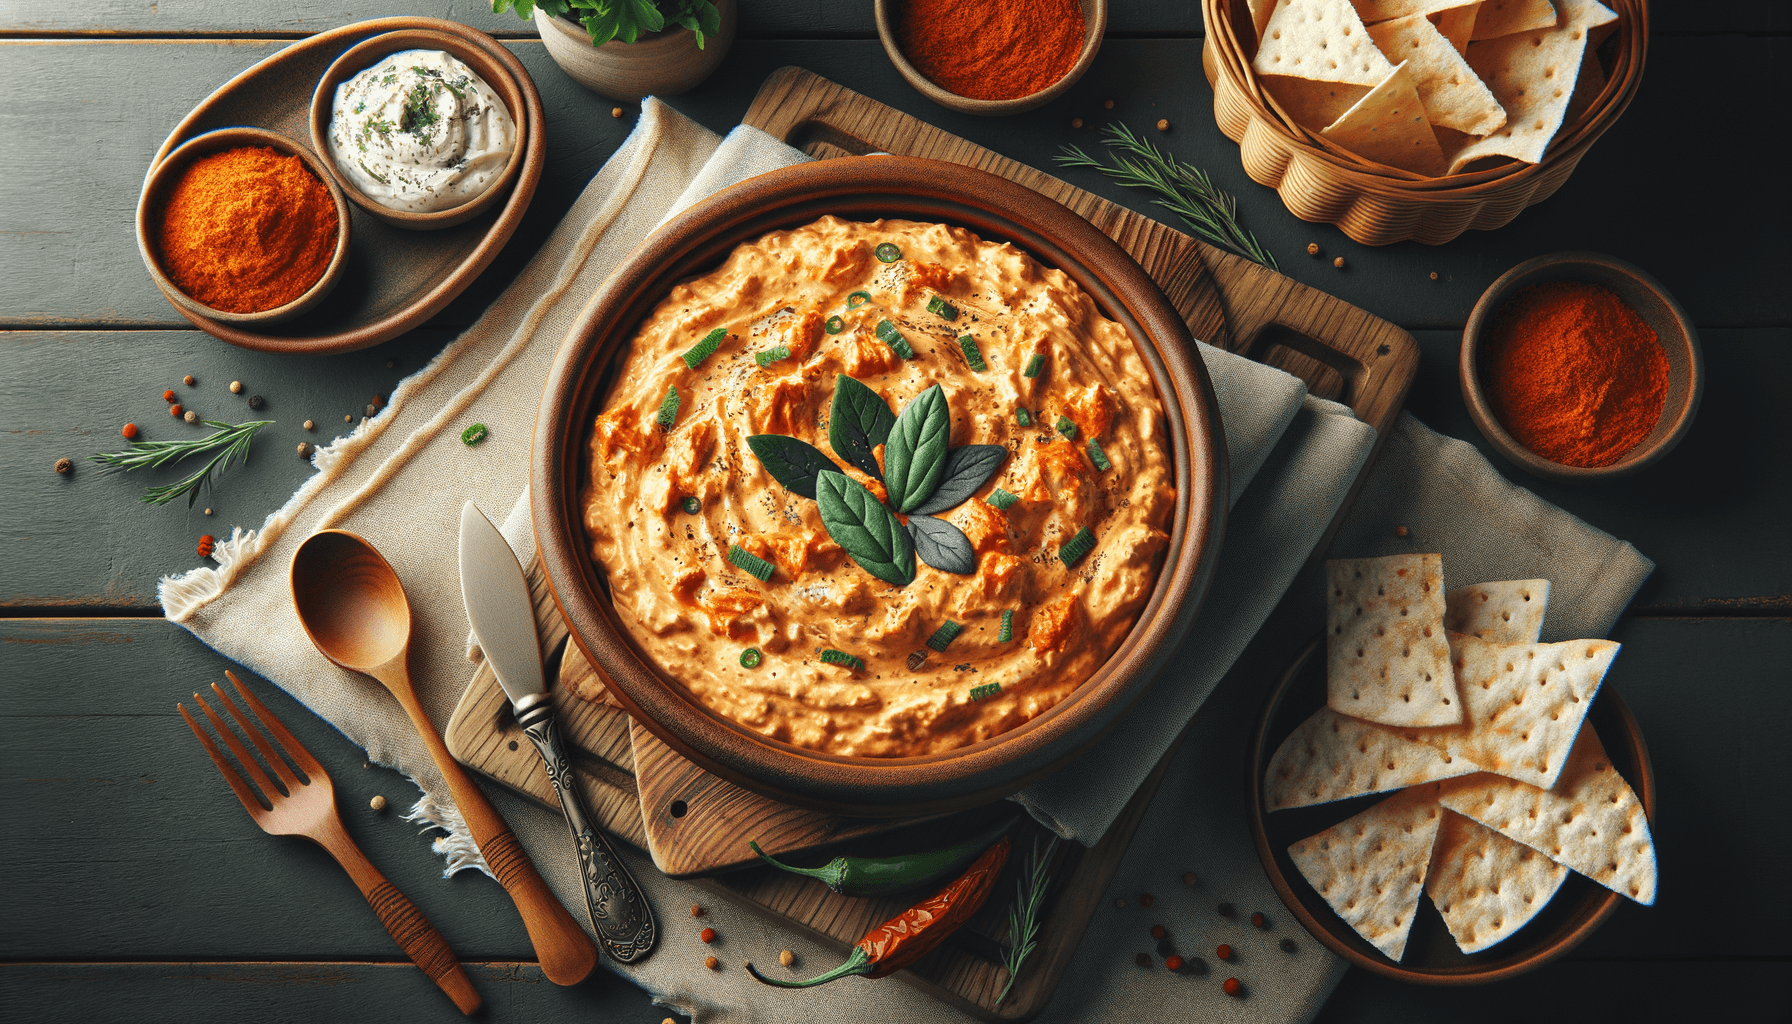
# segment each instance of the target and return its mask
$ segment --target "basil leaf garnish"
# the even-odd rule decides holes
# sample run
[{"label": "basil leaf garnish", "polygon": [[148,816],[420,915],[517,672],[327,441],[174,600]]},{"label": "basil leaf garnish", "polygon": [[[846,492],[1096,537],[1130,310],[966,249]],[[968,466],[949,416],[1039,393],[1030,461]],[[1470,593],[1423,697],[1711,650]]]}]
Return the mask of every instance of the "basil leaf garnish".
[{"label": "basil leaf garnish", "polygon": [[963,575],[973,575],[977,567],[976,554],[970,542],[963,532],[947,521],[926,515],[912,515],[907,526],[913,538],[915,551],[925,563],[941,571]]},{"label": "basil leaf garnish", "polygon": [[765,469],[781,484],[790,491],[812,500],[816,498],[816,476],[823,471],[837,471],[837,465],[822,452],[803,441],[786,435],[767,434],[750,436],[746,439],[749,447]]},{"label": "basil leaf garnish", "polygon": [[930,514],[948,510],[970,497],[1001,465],[1008,451],[1003,445],[967,445],[950,449],[946,458],[944,474],[939,484],[930,496],[913,510],[916,514]]},{"label": "basil leaf garnish", "polygon": [[913,581],[915,570],[913,543],[899,520],[863,486],[842,473],[824,469],[817,476],[816,499],[823,523],[831,539],[840,545],[859,566],[875,577],[896,586],[904,586]]},{"label": "basil leaf garnish", "polygon": [[876,392],[854,379],[844,375],[837,375],[836,388],[830,410],[829,442],[834,451],[851,464],[878,480],[883,480],[883,473],[872,451],[878,445],[886,444],[897,418]]},{"label": "basil leaf garnish", "polygon": [[899,512],[911,512],[932,494],[944,476],[949,443],[950,413],[941,387],[936,384],[906,404],[891,430],[886,446],[884,479],[891,505]]}]

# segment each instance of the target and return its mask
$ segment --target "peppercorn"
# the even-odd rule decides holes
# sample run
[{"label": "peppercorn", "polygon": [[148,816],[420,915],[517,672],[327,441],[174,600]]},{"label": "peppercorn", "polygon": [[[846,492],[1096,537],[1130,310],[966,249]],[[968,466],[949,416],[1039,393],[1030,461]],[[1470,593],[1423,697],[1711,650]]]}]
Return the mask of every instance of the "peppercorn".
[{"label": "peppercorn", "polygon": [[700,932],[699,937],[701,941],[707,944],[715,941],[716,933],[713,928],[706,927]]},{"label": "peppercorn", "polygon": [[706,967],[711,970],[716,970],[719,966],[719,961],[714,955],[706,957],[704,962]]},{"label": "peppercorn", "polygon": [[305,442],[300,442],[296,447],[297,457],[304,458],[309,456],[311,451],[311,447],[309,443]]},{"label": "peppercorn", "polygon": [[59,474],[66,475],[72,473],[73,463],[71,459],[67,457],[63,457],[58,459],[54,465],[55,472]]},{"label": "peppercorn", "polygon": [[171,389],[168,389],[164,391],[163,397],[166,402],[172,403],[176,401],[176,392]]},{"label": "peppercorn", "polygon": [[1150,893],[1142,894],[1138,898],[1138,902],[1141,907],[1149,907],[1153,905],[1154,898]]},{"label": "peppercorn", "polygon": [[197,552],[199,557],[208,557],[211,555],[215,545],[215,538],[211,535],[202,535],[197,546]]},{"label": "peppercorn", "polygon": [[1231,948],[1228,944],[1221,944],[1216,947],[1216,956],[1222,960],[1231,960],[1233,952]]},{"label": "peppercorn", "polygon": [[1162,925],[1155,925],[1151,927],[1150,932],[1153,938],[1162,939],[1166,937],[1167,931]]},{"label": "peppercorn", "polygon": [[1080,118],[1073,118],[1070,123],[1073,129],[1079,129],[1083,127],[1083,120]]},{"label": "peppercorn", "polygon": [[1306,250],[1309,255],[1316,256],[1320,253],[1320,246],[1315,242],[1311,242],[1307,245]]},{"label": "peppercorn", "polygon": [[1139,966],[1148,968],[1153,966],[1153,961],[1150,955],[1141,951],[1135,958]]},{"label": "peppercorn", "polygon": [[183,384],[187,386],[193,386],[196,384],[196,380],[193,375],[189,374],[183,377]]},{"label": "peppercorn", "polygon": [[704,912],[700,905],[693,904],[690,909],[691,916],[696,917],[702,916]]},{"label": "peppercorn", "polygon": [[1398,537],[1405,537],[1409,535],[1409,530],[1405,525],[1396,526],[1394,533]]},{"label": "peppercorn", "polygon": [[1113,109],[1115,106],[1115,101],[1112,99],[1107,99],[1102,102],[1105,109]]},{"label": "peppercorn", "polygon": [[1179,971],[1183,966],[1183,961],[1180,956],[1170,955],[1165,960],[1165,967],[1172,972]]},{"label": "peppercorn", "polygon": [[209,516],[213,515],[213,510],[208,507],[204,509],[204,515]]},{"label": "peppercorn", "polygon": [[1193,885],[1197,884],[1198,880],[1197,876],[1193,871],[1185,872],[1182,876],[1182,882],[1186,885]]},{"label": "peppercorn", "polygon": [[199,416],[195,411],[189,410],[184,413],[183,419],[190,424],[195,424],[199,422]]},{"label": "peppercorn", "polygon": [[779,952],[779,960],[780,964],[786,967],[792,966],[795,961],[795,956],[792,950],[786,949]]},{"label": "peppercorn", "polygon": [[1298,952],[1298,946],[1292,938],[1282,938],[1279,944],[1281,949],[1288,953],[1294,953]]},{"label": "peppercorn", "polygon": [[1236,977],[1230,977],[1223,982],[1222,987],[1225,994],[1229,996],[1238,996],[1242,990],[1242,985]]},{"label": "peppercorn", "polygon": [[1251,922],[1254,927],[1259,929],[1263,929],[1267,927],[1267,920],[1264,914],[1260,912],[1254,912],[1251,916]]},{"label": "peppercorn", "polygon": [[244,389],[243,384],[239,381],[233,381],[228,385],[228,390],[234,394],[240,394]]},{"label": "peppercorn", "polygon": [[171,415],[176,418],[181,418],[184,413],[184,407],[177,403],[171,405],[170,408]]},{"label": "peppercorn", "polygon": [[1222,917],[1231,917],[1235,913],[1235,909],[1231,903],[1223,902],[1217,905],[1216,910]]},{"label": "peppercorn", "polygon": [[352,414],[345,414],[343,418],[344,422],[352,422]]},{"label": "peppercorn", "polygon": [[264,404],[264,399],[258,395],[253,395],[247,401],[249,408],[253,410],[258,410],[262,408]]},{"label": "peppercorn", "polygon": [[387,806],[387,799],[382,795],[375,795],[370,801],[370,806],[373,811],[381,811]]},{"label": "peppercorn", "polygon": [[1168,119],[1160,119],[1156,125],[1157,129],[1161,132],[1166,132],[1170,130],[1171,124]]},{"label": "peppercorn", "polygon": [[133,423],[128,423],[123,426],[121,433],[125,439],[135,439],[138,435],[138,427]]},{"label": "peppercorn", "polygon": [[624,112],[622,107],[617,106],[612,108],[611,114],[613,118],[620,119],[623,115]]},{"label": "peppercorn", "polygon": [[1341,269],[1345,267],[1345,260],[1343,256],[1334,257],[1333,263],[1334,267]]},{"label": "peppercorn", "polygon": [[315,429],[315,425],[314,420],[308,419],[303,422],[303,428],[308,431],[311,431]]}]

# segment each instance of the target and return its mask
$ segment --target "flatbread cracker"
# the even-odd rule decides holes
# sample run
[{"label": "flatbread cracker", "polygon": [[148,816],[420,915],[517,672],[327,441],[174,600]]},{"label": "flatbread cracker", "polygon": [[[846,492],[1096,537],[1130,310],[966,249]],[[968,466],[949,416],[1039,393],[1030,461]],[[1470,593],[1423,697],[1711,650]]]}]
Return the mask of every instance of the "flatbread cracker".
[{"label": "flatbread cracker", "polygon": [[1439,822],[1445,813],[1437,803],[1437,783],[1404,791],[1319,834],[1292,844],[1288,849],[1291,860],[1317,892],[1361,936],[1394,961],[1401,960],[1424,885]]},{"label": "flatbread cracker", "polygon": [[1388,77],[1393,67],[1374,45],[1349,0],[1278,0],[1266,27],[1252,68],[1260,74],[1278,74],[1320,81],[1335,81],[1374,87]]},{"label": "flatbread cracker", "polygon": [[1352,0],[1352,4],[1363,22],[1367,24],[1414,15],[1426,15],[1450,9],[1475,6],[1480,0]]},{"label": "flatbread cracker", "polygon": [[1372,722],[1396,726],[1438,726],[1462,723],[1463,709],[1454,684],[1444,627],[1445,607],[1441,555],[1425,554],[1327,561],[1327,706],[1336,711]]},{"label": "flatbread cracker", "polygon": [[1271,14],[1278,0],[1247,0],[1248,8],[1252,16],[1253,28],[1256,37],[1260,42],[1263,37]]},{"label": "flatbread cracker", "polygon": [[1425,887],[1462,952],[1472,953],[1488,948],[1513,934],[1539,912],[1566,879],[1567,870],[1526,845],[1514,842],[1464,816],[1445,811],[1438,829]]},{"label": "flatbread cracker", "polygon": [[1540,639],[1550,588],[1550,580],[1532,579],[1483,583],[1446,592],[1445,626],[1448,631],[1472,636],[1494,643],[1537,643]]},{"label": "flatbread cracker", "polygon": [[1263,75],[1258,78],[1265,89],[1297,125],[1318,132],[1334,122],[1368,93],[1370,87],[1331,82],[1320,82],[1278,75]]},{"label": "flatbread cracker", "polygon": [[1458,51],[1422,13],[1368,25],[1369,34],[1389,61],[1404,61],[1416,87],[1427,118],[1432,124],[1445,126],[1472,135],[1486,135],[1503,126],[1507,118],[1504,109]]},{"label": "flatbread cracker", "polygon": [[1266,768],[1264,785],[1267,810],[1272,811],[1324,803],[1475,773],[1481,766],[1444,748],[1427,735],[1443,730],[1391,729],[1321,708],[1293,731],[1277,749]]},{"label": "flatbread cracker", "polygon": [[1469,817],[1642,904],[1653,905],[1656,896],[1657,862],[1647,815],[1637,795],[1613,767],[1591,725],[1583,726],[1555,787],[1546,790],[1484,772],[1442,782],[1442,806]]},{"label": "flatbread cracker", "polygon": [[1386,78],[1336,121],[1320,132],[1324,137],[1356,154],[1379,163],[1429,176],[1442,175],[1446,162],[1419,97],[1409,61],[1402,61]]},{"label": "flatbread cracker", "polygon": [[1516,33],[1557,27],[1560,14],[1548,0],[1486,0],[1480,5],[1471,39],[1476,40],[1492,39]]},{"label": "flatbread cracker", "polygon": [[1460,54],[1465,56],[1477,18],[1480,5],[1475,3],[1449,9],[1433,15],[1434,23],[1440,32]]},{"label": "flatbread cracker", "polygon": [[1498,644],[1452,632],[1449,639],[1456,679],[1463,698],[1466,729],[1415,731],[1423,740],[1437,744],[1441,752],[1479,764],[1483,769],[1546,789],[1553,787],[1562,773],[1585,716],[1620,645],[1608,640],[1578,640],[1552,644]]},{"label": "flatbread cracker", "polygon": [[1562,0],[1561,22],[1554,28],[1508,35],[1470,45],[1467,60],[1508,114],[1506,124],[1492,134],[1467,145],[1449,158],[1452,175],[1476,160],[1492,156],[1506,156],[1532,163],[1540,161],[1562,124],[1580,72],[1589,29],[1616,19],[1617,15],[1594,0]]}]

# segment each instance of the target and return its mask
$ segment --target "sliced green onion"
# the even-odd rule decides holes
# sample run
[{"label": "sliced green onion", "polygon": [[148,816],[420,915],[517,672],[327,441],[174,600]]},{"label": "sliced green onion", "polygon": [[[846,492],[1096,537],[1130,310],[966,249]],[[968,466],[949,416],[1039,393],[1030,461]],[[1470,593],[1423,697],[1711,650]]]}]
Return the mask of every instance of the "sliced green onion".
[{"label": "sliced green onion", "polygon": [[688,514],[697,514],[701,509],[701,502],[697,497],[689,496],[682,499],[682,506],[684,511]]},{"label": "sliced green onion", "polygon": [[996,488],[986,500],[989,504],[1000,510],[1005,510],[1018,501],[1019,497],[1001,488]]},{"label": "sliced green onion", "polygon": [[775,569],[774,564],[749,552],[736,544],[731,546],[727,556],[729,562],[740,568],[763,582],[769,581]]},{"label": "sliced green onion", "polygon": [[1067,567],[1072,567],[1095,546],[1095,538],[1092,532],[1085,526],[1080,529],[1074,537],[1060,548],[1059,557]]},{"label": "sliced green onion", "polygon": [[860,290],[848,294],[847,301],[847,308],[849,311],[870,302],[873,298],[868,291]]},{"label": "sliced green onion", "polygon": [[954,621],[948,620],[937,629],[926,642],[926,646],[937,652],[944,652],[952,641],[962,632],[962,626]]},{"label": "sliced green onion", "polygon": [[987,370],[987,365],[982,357],[978,343],[972,336],[967,335],[959,337],[959,344],[971,369],[976,372],[981,372]]},{"label": "sliced green onion", "polygon": [[1099,470],[1106,471],[1112,468],[1112,464],[1101,447],[1096,440],[1092,439],[1087,442],[1087,450],[1091,460]]},{"label": "sliced green onion", "polygon": [[668,391],[659,408],[656,419],[662,430],[671,430],[675,423],[680,406],[680,399],[674,387],[669,387]]},{"label": "sliced green onion", "polygon": [[1023,427],[1027,427],[1032,425],[1032,419],[1028,410],[1024,407],[1017,407],[1016,414],[1018,424]]},{"label": "sliced green onion", "polygon": [[1077,427],[1075,423],[1064,416],[1060,415],[1055,424],[1055,429],[1067,438],[1074,438],[1077,433]]},{"label": "sliced green onion", "polygon": [[972,687],[969,693],[970,699],[980,702],[995,697],[1001,693],[1002,689],[1000,683],[989,683]]},{"label": "sliced green onion", "polygon": [[902,258],[902,252],[895,244],[886,242],[879,245],[874,249],[874,255],[879,261],[887,264],[896,262]]},{"label": "sliced green onion", "polygon": [[819,656],[824,663],[849,667],[854,670],[862,670],[865,666],[863,660],[856,656],[845,652],[833,649],[823,649]]},{"label": "sliced green onion", "polygon": [[741,652],[738,663],[744,668],[750,669],[755,668],[762,662],[763,657],[761,652],[756,648],[749,647]]},{"label": "sliced green onion", "polygon": [[1028,378],[1036,378],[1044,367],[1046,359],[1043,354],[1036,353],[1030,359],[1024,370],[1024,376]]},{"label": "sliced green onion", "polygon": [[474,423],[465,429],[460,436],[463,443],[470,447],[477,445],[489,436],[489,430],[484,423]]},{"label": "sliced green onion", "polygon": [[956,307],[947,302],[938,295],[931,297],[926,307],[927,311],[936,314],[949,321],[953,321],[958,317],[959,311]]},{"label": "sliced green onion", "polygon": [[889,320],[880,320],[875,329],[877,337],[881,340],[902,359],[915,359],[915,352],[910,344]]},{"label": "sliced green onion", "polygon": [[1013,635],[1013,610],[1003,610],[1000,629],[997,640],[1002,643],[1011,642]]},{"label": "sliced green onion", "polygon": [[824,329],[827,334],[833,335],[841,333],[845,327],[845,323],[842,317],[836,315],[827,319],[824,325]]},{"label": "sliced green onion", "polygon": [[775,362],[787,359],[791,356],[791,352],[787,345],[780,344],[767,349],[761,350],[754,355],[755,361],[760,367],[766,367]]},{"label": "sliced green onion", "polygon": [[720,343],[726,338],[727,332],[725,328],[716,328],[685,352],[682,357],[688,368],[695,369],[719,348]]}]

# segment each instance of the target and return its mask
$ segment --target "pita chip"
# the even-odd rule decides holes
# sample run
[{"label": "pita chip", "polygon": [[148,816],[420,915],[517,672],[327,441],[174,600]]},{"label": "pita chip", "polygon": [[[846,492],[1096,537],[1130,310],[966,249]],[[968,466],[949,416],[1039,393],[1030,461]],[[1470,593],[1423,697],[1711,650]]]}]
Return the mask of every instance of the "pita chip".
[{"label": "pita chip", "polygon": [[1464,776],[1441,784],[1441,804],[1521,843],[1619,893],[1648,906],[1655,902],[1658,867],[1647,815],[1637,795],[1613,767],[1592,727],[1583,726],[1556,785],[1548,790],[1487,773]]},{"label": "pita chip", "polygon": [[1401,62],[1386,78],[1336,121],[1321,131],[1322,136],[1350,151],[1373,161],[1428,176],[1442,175],[1446,162],[1419,97],[1408,62]]},{"label": "pita chip", "polygon": [[1468,4],[1440,12],[1431,16],[1438,30],[1460,54],[1465,56],[1477,17],[1480,4]]},{"label": "pita chip", "polygon": [[1480,767],[1427,736],[1445,730],[1391,729],[1321,708],[1293,731],[1274,752],[1265,771],[1265,801],[1269,811],[1319,804],[1475,773]]},{"label": "pita chip", "polygon": [[1248,0],[1248,7],[1252,16],[1253,28],[1257,39],[1261,41],[1277,0]]},{"label": "pita chip", "polygon": [[1620,645],[1608,640],[1577,640],[1552,644],[1498,644],[1453,632],[1449,637],[1453,663],[1467,721],[1465,730],[1418,730],[1419,735],[1438,745],[1440,752],[1479,764],[1483,769],[1545,789],[1556,785],[1586,714]]},{"label": "pita chip", "polygon": [[1463,953],[1480,952],[1509,937],[1538,913],[1564,882],[1568,870],[1529,847],[1511,840],[1467,817],[1445,810],[1437,832],[1425,888]]},{"label": "pita chip", "polygon": [[1558,23],[1559,13],[1549,0],[1485,0],[1479,6],[1471,39],[1483,40],[1501,37],[1515,33],[1555,27]]},{"label": "pita chip", "polygon": [[1562,0],[1563,16],[1554,28],[1519,33],[1470,44],[1467,61],[1507,112],[1507,124],[1485,138],[1477,140],[1451,155],[1451,174],[1477,160],[1492,156],[1506,156],[1532,163],[1540,161],[1561,126],[1579,75],[1590,29],[1617,19],[1613,12],[1593,0]]},{"label": "pita chip", "polygon": [[1445,628],[1450,632],[1470,635],[1494,643],[1534,643],[1539,642],[1550,589],[1550,581],[1542,579],[1482,583],[1445,592]]},{"label": "pita chip", "polygon": [[1475,5],[1479,0],[1350,0],[1361,19],[1367,24],[1414,15],[1427,15],[1446,10]]},{"label": "pita chip", "polygon": [[1429,122],[1444,126],[1472,135],[1485,136],[1505,124],[1507,113],[1449,40],[1423,14],[1416,14],[1370,25],[1367,30],[1385,56],[1394,61],[1404,61],[1408,72],[1412,77]]},{"label": "pita chip", "polygon": [[1334,122],[1368,93],[1369,87],[1331,82],[1319,82],[1279,75],[1261,75],[1258,80],[1275,101],[1297,124],[1317,132]]},{"label": "pita chip", "polygon": [[1267,23],[1252,67],[1257,73],[1361,85],[1372,88],[1386,79],[1393,68],[1373,42],[1348,0],[1278,0]]},{"label": "pita chip", "polygon": [[1329,905],[1367,941],[1394,961],[1401,960],[1425,881],[1439,822],[1445,813],[1437,803],[1437,783],[1404,791],[1319,834],[1292,844],[1287,850],[1295,866]]},{"label": "pita chip", "polygon": [[1443,726],[1463,722],[1463,710],[1455,688],[1444,624],[1446,607],[1440,554],[1423,554],[1327,561],[1327,706],[1341,713],[1380,724],[1398,726]]}]

